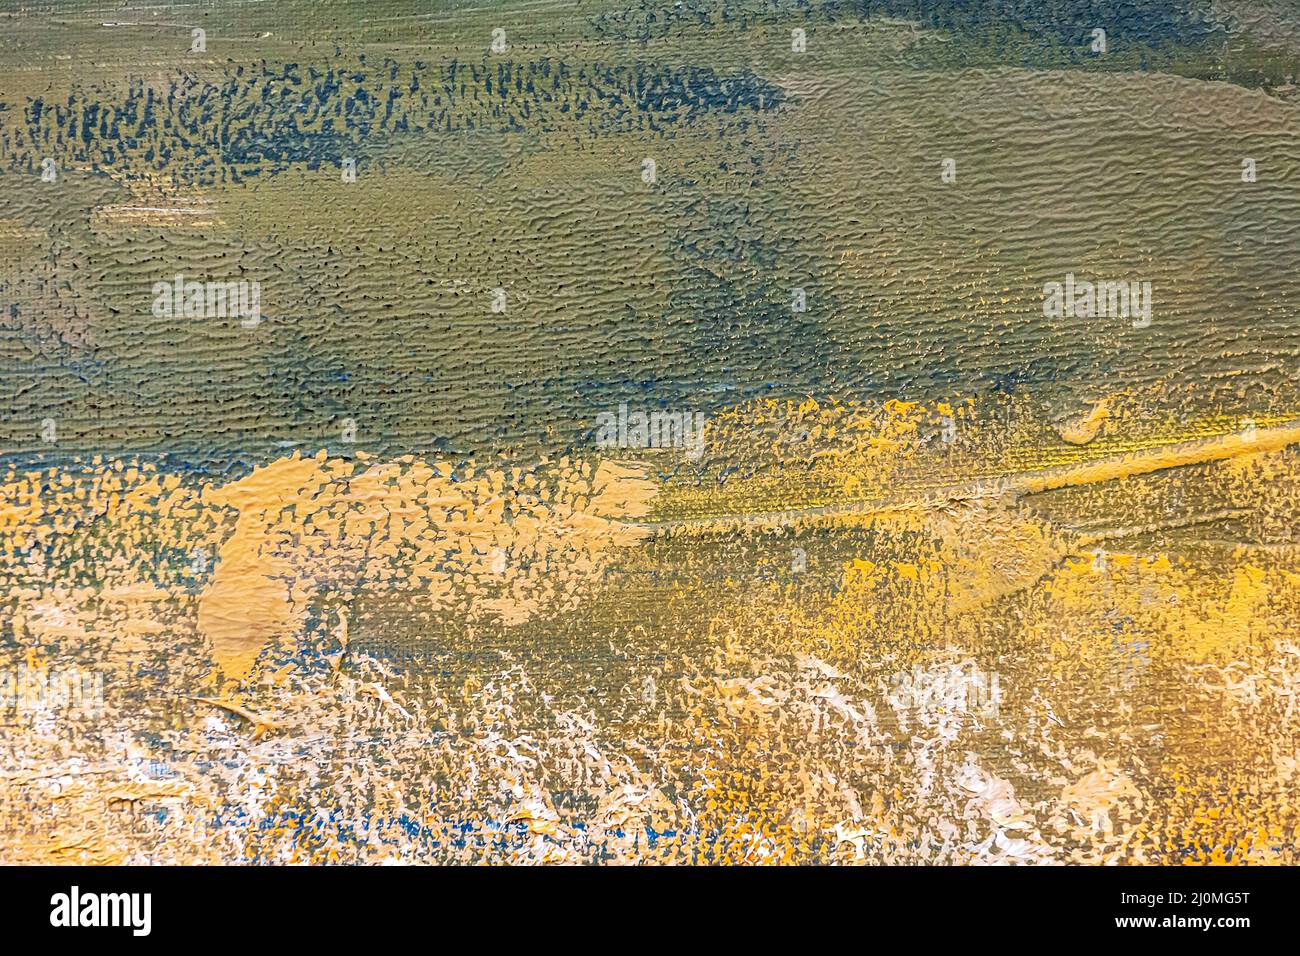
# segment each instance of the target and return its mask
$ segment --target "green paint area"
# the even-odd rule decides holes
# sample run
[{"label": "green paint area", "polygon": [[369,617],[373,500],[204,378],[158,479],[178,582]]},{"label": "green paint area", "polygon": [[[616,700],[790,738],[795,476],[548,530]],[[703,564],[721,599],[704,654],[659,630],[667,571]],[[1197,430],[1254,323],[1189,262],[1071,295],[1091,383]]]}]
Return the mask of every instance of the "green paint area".
[{"label": "green paint area", "polygon": [[[359,446],[378,452],[482,453],[485,449],[558,450],[590,443],[596,414],[624,402],[710,412],[754,397],[919,398],[1023,390],[1052,405],[1081,405],[1120,387],[1160,389],[1179,410],[1229,412],[1295,406],[1296,115],[1287,85],[1238,68],[1248,46],[1285,64],[1286,18],[1270,20],[1271,32],[1229,15],[1162,2],[1108,25],[1106,53],[1092,52],[1088,3],[986,21],[928,3],[925,17],[901,4],[598,6],[459,9],[397,4],[332,6],[329,19],[302,3],[192,11],[60,5],[57,14],[8,17],[0,75],[1,376],[13,399],[0,429],[4,454],[166,453],[217,467],[269,460],[290,447],[338,447],[350,421]],[[1043,285],[1069,275],[1152,283],[1152,325],[1136,331],[1123,316],[1049,318],[1042,313]],[[249,328],[230,315],[155,316],[153,285],[180,274],[190,281],[258,282],[262,321]],[[40,438],[46,420],[58,422],[57,449]],[[1253,159],[1257,181],[1242,183],[1244,161]]]}]

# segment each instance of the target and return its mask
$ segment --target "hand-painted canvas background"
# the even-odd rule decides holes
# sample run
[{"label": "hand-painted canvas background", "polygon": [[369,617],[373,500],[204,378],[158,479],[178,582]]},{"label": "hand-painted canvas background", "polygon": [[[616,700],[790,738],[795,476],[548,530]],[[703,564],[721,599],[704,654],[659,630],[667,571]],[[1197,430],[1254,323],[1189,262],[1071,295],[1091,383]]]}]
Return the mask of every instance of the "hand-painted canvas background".
[{"label": "hand-painted canvas background", "polygon": [[1285,2],[829,2],[280,3],[7,3],[0,24],[0,853],[3,862],[1295,863],[1300,824],[1300,543],[1296,537],[1300,428],[1300,12]]}]

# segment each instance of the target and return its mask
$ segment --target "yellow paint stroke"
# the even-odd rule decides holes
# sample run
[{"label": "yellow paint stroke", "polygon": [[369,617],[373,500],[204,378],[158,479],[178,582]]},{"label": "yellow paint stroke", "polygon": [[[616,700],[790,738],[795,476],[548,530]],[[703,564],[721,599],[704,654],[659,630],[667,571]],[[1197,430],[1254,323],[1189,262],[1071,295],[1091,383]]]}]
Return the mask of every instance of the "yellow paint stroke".
[{"label": "yellow paint stroke", "polygon": [[1059,435],[1066,442],[1077,445],[1086,445],[1096,438],[1105,422],[1110,419],[1109,399],[1102,399],[1083,417],[1067,423],[1059,429]]},{"label": "yellow paint stroke", "polygon": [[[290,457],[273,463],[236,482],[207,492],[205,502],[239,512],[234,531],[221,546],[219,566],[199,601],[199,625],[227,677],[243,677],[267,643],[297,634],[321,585],[329,583],[347,590],[378,585],[422,594],[434,609],[460,609],[469,619],[494,618],[508,625],[522,623],[546,608],[571,606],[581,588],[601,572],[611,551],[639,540],[644,533],[625,521],[646,515],[658,487],[634,467],[605,461],[596,466],[563,460],[550,498],[527,492],[528,477],[472,469],[453,480],[451,466],[408,458],[371,464],[326,458],[323,453],[313,458]],[[523,488],[507,487],[519,476]]]},{"label": "yellow paint stroke", "polygon": [[977,500],[988,502],[1140,476],[1179,467],[1271,453],[1300,442],[1300,423],[1293,421],[1277,427],[1257,428],[1210,438],[1171,443],[1110,456],[1093,461],[963,482],[911,494],[761,513],[641,523],[637,526],[656,533],[709,533],[739,530],[767,530],[804,524],[931,510],[957,502]]}]

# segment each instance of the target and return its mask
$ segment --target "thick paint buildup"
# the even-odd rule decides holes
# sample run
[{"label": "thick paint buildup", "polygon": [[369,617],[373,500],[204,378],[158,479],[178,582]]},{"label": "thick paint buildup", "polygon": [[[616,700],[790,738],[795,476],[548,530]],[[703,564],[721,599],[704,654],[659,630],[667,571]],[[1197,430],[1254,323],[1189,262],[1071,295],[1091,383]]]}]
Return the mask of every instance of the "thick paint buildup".
[{"label": "thick paint buildup", "polygon": [[1300,277],[1295,258],[1300,212],[1300,29],[1287,5],[1174,0],[1132,5],[929,2],[411,3],[139,4],[69,2],[0,14],[0,864],[1300,864]]}]

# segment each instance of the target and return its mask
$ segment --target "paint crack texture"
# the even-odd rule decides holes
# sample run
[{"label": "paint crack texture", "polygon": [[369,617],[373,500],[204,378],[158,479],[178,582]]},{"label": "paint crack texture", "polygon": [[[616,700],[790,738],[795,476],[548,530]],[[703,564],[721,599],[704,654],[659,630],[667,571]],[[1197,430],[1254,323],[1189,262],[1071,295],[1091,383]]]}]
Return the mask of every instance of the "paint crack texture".
[{"label": "paint crack texture", "polygon": [[1293,527],[1300,493],[1298,20],[1287,4],[1146,0],[1107,12],[1067,0],[1048,23],[1033,3],[804,2],[598,0],[581,8],[408,2],[187,6],[64,0],[0,15],[0,250],[0,863],[825,864],[1295,864],[1300,828],[1300,546]]}]

